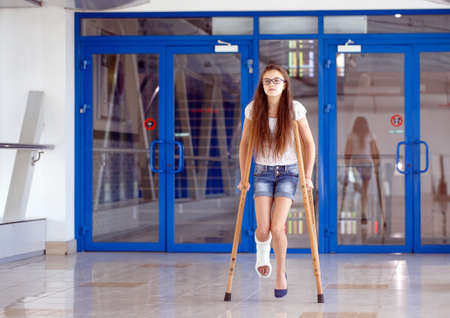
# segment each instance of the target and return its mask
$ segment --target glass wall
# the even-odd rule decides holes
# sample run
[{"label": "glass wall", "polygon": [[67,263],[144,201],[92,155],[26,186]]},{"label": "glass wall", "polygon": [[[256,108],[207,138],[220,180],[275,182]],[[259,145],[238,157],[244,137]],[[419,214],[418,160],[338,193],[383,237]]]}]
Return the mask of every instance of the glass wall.
[{"label": "glass wall", "polygon": [[[155,54],[140,55],[126,54],[93,55],[93,151],[92,161],[93,171],[92,179],[93,203],[92,219],[93,227],[93,242],[157,242],[159,238],[159,177],[149,170],[149,151],[151,142],[158,137],[157,129],[147,130],[144,125],[146,118],[153,118],[158,122],[159,93],[159,55]],[[154,155],[158,166],[158,154]]]},{"label": "glass wall", "polygon": [[240,54],[176,54],[174,58],[175,139],[184,145],[184,157],[185,167],[183,171],[175,175],[175,192],[174,227],[175,243],[231,243],[233,239],[234,229],[240,194],[236,187],[240,180],[238,155],[241,132],[241,110],[241,61]]},{"label": "glass wall", "polygon": [[324,16],[324,33],[446,33],[450,32],[450,15],[410,15],[395,14],[391,15],[381,15],[345,16]]},{"label": "glass wall", "polygon": [[[420,128],[421,139],[428,143],[430,151],[429,156],[430,164],[429,171],[421,174],[421,244],[450,244],[450,221],[448,217],[450,197],[447,185],[450,179],[450,152],[448,144],[448,139],[450,132],[448,121],[450,117],[450,52],[440,52],[438,53],[421,53],[420,58],[421,81],[420,86],[421,124]],[[421,169],[424,169],[426,160],[424,148],[421,144]]]},{"label": "glass wall", "polygon": [[87,18],[82,20],[82,36],[116,36],[120,35],[137,36],[166,35],[248,35],[253,33],[253,18],[249,17],[207,17],[203,18],[97,18]]},{"label": "glass wall", "polygon": [[368,53],[364,54],[337,54],[336,60],[337,72],[337,149],[338,153],[337,164],[338,178],[337,189],[338,195],[337,218],[338,245],[385,245],[404,244],[405,238],[404,178],[395,169],[395,156],[397,143],[404,140],[404,124],[395,129],[390,121],[394,114],[404,117],[404,54]]}]

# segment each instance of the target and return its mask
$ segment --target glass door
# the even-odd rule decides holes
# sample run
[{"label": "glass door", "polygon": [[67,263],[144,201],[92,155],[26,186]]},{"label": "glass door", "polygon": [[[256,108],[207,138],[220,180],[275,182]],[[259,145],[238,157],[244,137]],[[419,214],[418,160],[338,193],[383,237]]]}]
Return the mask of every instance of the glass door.
[{"label": "glass door", "polygon": [[[168,103],[170,108],[168,124],[168,139],[172,148],[169,152],[176,155],[167,157],[167,162],[171,169],[168,176],[168,217],[168,251],[229,251],[232,243],[240,193],[236,188],[240,178],[238,156],[243,108],[249,100],[248,91],[249,74],[253,71],[247,67],[248,49],[247,45],[239,45],[237,52],[215,53],[215,46],[175,48],[169,48],[168,56],[170,91]],[[243,230],[241,249],[248,250],[248,233]],[[248,229],[250,217],[246,212],[242,226]],[[184,168],[180,171],[180,162],[184,162]],[[183,159],[179,154],[183,148]]]},{"label": "glass door", "polygon": [[330,124],[330,156],[337,159],[329,161],[329,173],[330,212],[328,221],[330,238],[330,250],[341,252],[363,252],[367,251],[400,252],[410,251],[412,247],[412,206],[411,149],[406,146],[411,127],[410,112],[410,53],[409,48],[365,45],[359,51],[356,46],[332,45],[329,50],[329,102],[324,110],[325,116],[329,116]]},{"label": "glass door", "polygon": [[151,51],[140,54],[121,52],[112,53],[97,49],[88,54],[86,76],[87,95],[91,100],[80,112],[87,123],[86,130],[90,132],[86,143],[86,175],[87,185],[85,193],[89,213],[86,218],[88,233],[86,243],[86,249],[105,250],[146,250],[163,251],[165,247],[165,225],[165,214],[166,204],[164,198],[164,180],[159,173],[152,171],[148,166],[164,167],[163,147],[150,147],[156,141],[161,140],[164,133],[162,122],[160,87],[161,77],[162,49],[155,48]]},{"label": "glass door", "polygon": [[421,221],[416,224],[416,245],[419,251],[444,252],[450,251],[450,219],[449,212],[450,195],[448,184],[450,177],[450,153],[448,145],[448,137],[450,133],[450,127],[447,122],[450,117],[450,45],[445,46],[418,46],[415,55],[420,72],[420,83],[417,87],[417,98],[420,94],[420,107],[417,112],[418,122],[421,128],[417,130],[417,136],[415,144],[415,173],[417,188],[417,192],[420,199],[417,210],[417,218]]}]

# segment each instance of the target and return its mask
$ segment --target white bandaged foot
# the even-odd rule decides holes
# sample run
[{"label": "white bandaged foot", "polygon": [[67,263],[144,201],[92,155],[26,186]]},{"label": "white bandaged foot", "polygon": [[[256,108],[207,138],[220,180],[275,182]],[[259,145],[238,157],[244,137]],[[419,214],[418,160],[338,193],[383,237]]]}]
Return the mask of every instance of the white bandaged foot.
[{"label": "white bandaged foot", "polygon": [[[271,275],[272,269],[270,262],[271,241],[272,237],[271,233],[269,231],[269,236],[267,240],[263,242],[259,241],[256,237],[256,235],[255,234],[256,250],[257,248],[256,256],[256,260],[255,269],[259,277],[267,278]],[[270,272],[266,275],[262,275],[257,269],[263,266],[268,266]]]}]

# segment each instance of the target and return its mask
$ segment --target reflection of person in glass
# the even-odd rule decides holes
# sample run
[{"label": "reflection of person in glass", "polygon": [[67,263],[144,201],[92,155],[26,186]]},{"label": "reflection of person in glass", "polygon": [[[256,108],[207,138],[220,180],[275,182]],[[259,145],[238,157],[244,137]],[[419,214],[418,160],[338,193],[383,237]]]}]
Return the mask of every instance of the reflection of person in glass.
[{"label": "reflection of person in glass", "polygon": [[355,184],[355,190],[360,190],[361,196],[361,224],[367,224],[367,210],[368,196],[367,192],[372,173],[372,167],[374,167],[377,180],[378,193],[381,194],[381,188],[379,180],[379,167],[380,163],[379,158],[379,150],[375,139],[373,135],[370,131],[367,119],[364,117],[360,116],[355,119],[352,130],[347,138],[344,155],[344,161],[346,169],[343,187],[340,212],[342,210],[345,197],[346,185],[347,187],[350,172],[349,169],[354,168],[359,173],[361,180],[361,184]]}]

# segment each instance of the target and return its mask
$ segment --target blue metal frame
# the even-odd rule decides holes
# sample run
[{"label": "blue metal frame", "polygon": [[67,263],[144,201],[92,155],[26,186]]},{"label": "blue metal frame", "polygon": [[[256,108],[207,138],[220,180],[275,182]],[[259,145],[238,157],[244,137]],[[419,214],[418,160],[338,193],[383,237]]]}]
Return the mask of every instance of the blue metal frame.
[{"label": "blue metal frame", "polygon": [[[140,48],[143,43],[157,43],[161,46],[194,46],[221,39],[229,42],[248,41],[252,47],[250,56],[254,61],[254,74],[259,74],[259,40],[302,39],[318,39],[319,71],[319,140],[318,173],[319,205],[320,209],[319,220],[319,252],[329,252],[333,250],[329,240],[334,234],[330,223],[329,212],[335,208],[336,196],[335,190],[328,180],[327,175],[336,175],[330,151],[336,153],[328,139],[336,125],[336,119],[329,112],[325,112],[325,107],[333,94],[327,84],[334,76],[324,63],[329,57],[329,44],[343,44],[349,38],[360,43],[394,45],[402,44],[414,46],[414,61],[418,61],[419,52],[440,50],[436,43],[450,45],[450,33],[390,34],[324,34],[323,21],[324,16],[380,15],[407,14],[421,15],[442,14],[450,14],[450,10],[441,10],[379,10],[291,11],[215,12],[132,12],[110,13],[75,13],[75,132],[75,233],[79,251],[84,250],[86,245],[85,240],[88,230],[83,214],[86,209],[86,202],[92,202],[83,195],[93,189],[83,188],[90,183],[85,182],[88,175],[83,160],[85,155],[81,148],[85,146],[86,138],[85,133],[90,131],[78,111],[90,89],[83,79],[84,71],[80,70],[79,63],[85,56],[84,48],[93,45],[103,46],[113,50],[130,47]],[[254,31],[252,35],[212,36],[113,36],[109,37],[81,36],[81,18],[121,18],[168,17],[178,18],[185,17],[212,17],[210,16],[230,17],[243,16],[254,18]],[[318,34],[300,34],[268,35],[259,33],[259,18],[263,16],[318,16]],[[418,63],[412,63],[413,75],[411,82],[413,89],[413,103],[419,103],[419,68]],[[422,252],[437,251],[450,251],[450,245],[444,246],[424,246],[415,250]],[[247,225],[247,235],[252,236],[256,223],[253,216]],[[420,183],[414,179],[414,197],[420,197]],[[420,220],[420,204],[414,208],[414,219]],[[251,76],[249,86],[255,88],[258,80],[258,76]],[[253,205],[247,202],[246,213],[254,216]],[[289,249],[290,253],[300,253],[309,252],[309,249]],[[414,223],[414,233],[420,233],[420,224]],[[247,101],[251,99],[252,89],[247,92]],[[254,251],[253,243],[249,245],[249,250]],[[418,166],[416,161],[418,157],[414,157],[414,166]],[[449,47],[441,47],[446,51]],[[416,122],[413,127],[418,127]],[[414,140],[418,140],[416,135]]]}]

